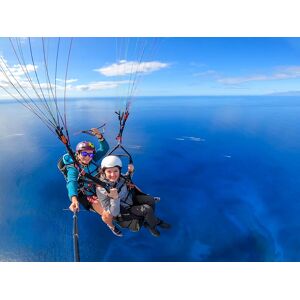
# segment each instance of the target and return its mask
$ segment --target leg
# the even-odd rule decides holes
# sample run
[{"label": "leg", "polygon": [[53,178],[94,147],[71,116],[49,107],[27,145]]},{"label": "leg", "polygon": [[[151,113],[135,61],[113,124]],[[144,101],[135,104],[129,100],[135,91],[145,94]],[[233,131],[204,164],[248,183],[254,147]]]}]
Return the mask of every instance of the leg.
[{"label": "leg", "polygon": [[93,201],[93,203],[91,203],[93,209],[101,216],[102,220],[110,229],[114,234],[121,237],[122,236],[122,232],[117,228],[114,226],[113,221],[113,216],[108,212],[104,210],[99,201]]},{"label": "leg", "polygon": [[144,205],[136,205],[130,208],[130,212],[135,215],[138,216],[144,217],[144,219],[148,226],[150,232],[155,236],[159,236],[160,234],[156,227],[160,222],[160,220],[159,219],[155,217],[154,212],[151,206],[147,204],[142,204]]},{"label": "leg", "polygon": [[155,201],[154,197],[153,197],[149,195],[135,195],[134,197],[134,201],[138,204],[146,204],[152,207],[152,209],[155,205]]},{"label": "leg", "polygon": [[105,211],[103,211],[102,218],[103,222],[107,224],[110,228],[114,228],[113,221],[113,217],[109,212]]},{"label": "leg", "polygon": [[92,204],[93,209],[100,215],[104,223],[108,225],[109,227],[113,227],[113,226],[112,222],[113,218],[110,213],[109,213],[104,210],[99,202],[96,202]]},{"label": "leg", "polygon": [[[134,199],[134,203],[135,202],[139,204],[146,204],[150,206],[153,210],[153,214],[155,210],[155,205],[156,201],[155,198],[149,195],[135,195]],[[160,219],[156,217],[159,222],[157,224],[155,224],[164,229],[168,229],[171,228],[171,225]]]}]

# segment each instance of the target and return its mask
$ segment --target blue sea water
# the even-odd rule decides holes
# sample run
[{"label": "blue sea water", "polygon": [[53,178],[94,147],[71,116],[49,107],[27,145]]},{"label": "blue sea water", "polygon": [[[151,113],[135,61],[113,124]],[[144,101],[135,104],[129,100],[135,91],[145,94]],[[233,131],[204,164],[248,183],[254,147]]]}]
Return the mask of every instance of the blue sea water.
[{"label": "blue sea water", "polygon": [[[139,233],[124,231],[123,239],[112,235],[97,214],[81,210],[78,217],[79,229],[80,257],[82,261],[176,262],[221,261],[300,261],[300,121],[300,97],[156,97],[138,98],[133,101],[130,115],[124,134],[124,146],[132,153],[136,169],[134,180],[144,191],[162,198],[157,207],[157,215],[172,224],[172,230],[162,230],[159,238],[152,237],[144,227]],[[56,167],[57,160],[65,153],[64,145],[30,112],[17,103],[3,100],[0,104],[0,193],[0,261],[73,261],[72,228],[72,213],[66,210],[69,205],[64,179]],[[72,145],[88,137],[74,132],[107,123],[105,135],[110,145],[114,147],[118,126],[115,111],[120,105],[114,99],[69,99],[67,115]]]}]

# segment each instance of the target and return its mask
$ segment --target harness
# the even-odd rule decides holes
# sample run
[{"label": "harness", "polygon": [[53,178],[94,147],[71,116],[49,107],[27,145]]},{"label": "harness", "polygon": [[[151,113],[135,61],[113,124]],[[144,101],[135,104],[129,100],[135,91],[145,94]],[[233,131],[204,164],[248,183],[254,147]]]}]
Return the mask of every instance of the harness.
[{"label": "harness", "polygon": [[[78,185],[78,191],[80,191],[85,195],[87,195],[87,192],[89,192],[93,194],[95,194],[95,185],[94,181],[88,179],[87,174],[94,177],[91,173],[89,169],[89,165],[87,166],[88,172],[84,172],[86,171],[83,169],[82,170],[74,164],[70,164],[73,165],[78,171],[78,175],[77,179]],[[95,162],[91,161],[90,164],[91,164],[98,168],[98,166]]]},{"label": "harness", "polygon": [[[144,193],[138,188],[134,185],[134,187],[130,189],[129,189],[128,193],[126,197],[123,201],[127,202],[126,201],[129,196],[132,195],[132,198],[133,204],[127,208],[123,208],[121,205],[121,211],[120,215],[115,218],[115,220],[117,224],[124,228],[127,228],[132,231],[135,232],[139,231],[142,226],[143,226],[144,222],[144,217],[142,216],[138,216],[131,212],[130,208],[135,205],[134,196],[137,195],[147,195]],[[124,184],[133,184],[133,183],[130,177],[127,177],[127,183],[125,180],[122,186],[124,186]],[[123,176],[124,179],[127,176]]]},{"label": "harness", "polygon": [[[88,192],[94,193],[94,189],[92,187],[94,186],[93,182],[95,181],[91,180],[88,180],[86,175],[88,174],[88,175],[92,176],[89,170],[89,166],[87,166],[88,170],[89,173],[87,173],[81,168],[76,164],[74,162],[67,164],[66,165],[63,161],[63,157],[61,157],[58,161],[57,166],[59,170],[63,175],[66,181],[67,179],[67,167],[71,166],[77,169],[78,171],[78,177],[77,179],[79,187],[78,188],[83,194],[87,194],[85,193]],[[93,166],[98,167],[98,165],[94,162],[92,160],[90,164],[95,165]]]}]

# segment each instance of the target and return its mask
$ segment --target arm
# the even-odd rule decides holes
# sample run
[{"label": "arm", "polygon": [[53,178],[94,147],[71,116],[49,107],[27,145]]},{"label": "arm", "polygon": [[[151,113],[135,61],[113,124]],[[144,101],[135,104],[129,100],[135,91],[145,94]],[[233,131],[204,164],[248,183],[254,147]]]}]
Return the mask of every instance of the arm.
[{"label": "arm", "polygon": [[[124,178],[129,177],[130,180],[130,182],[133,176],[134,171],[135,169],[133,164],[128,164],[128,171],[124,174],[122,174]],[[130,189],[134,187],[133,183],[132,182],[130,183],[131,184],[127,183],[128,188]]]},{"label": "arm", "polygon": [[[120,199],[117,193],[113,192],[117,190],[115,189],[111,189],[110,195],[109,193],[108,195],[104,188],[98,187],[96,189],[96,193],[99,201],[104,210],[110,212],[111,216],[115,216],[119,215],[120,211]],[[111,196],[112,194],[114,197],[113,199]]]},{"label": "arm", "polygon": [[114,217],[119,215],[120,213],[120,198],[116,198],[118,199],[110,199],[110,206],[109,210],[110,212]]},{"label": "arm", "polygon": [[71,202],[72,202],[70,206],[69,207],[69,208],[72,212],[79,211],[79,206],[78,197],[76,196],[72,196],[71,198]]},{"label": "arm", "polygon": [[66,186],[68,191],[68,195],[71,201],[73,196],[78,196],[78,170],[73,166],[68,166],[67,169],[67,182]]},{"label": "arm", "polygon": [[99,143],[99,147],[97,149],[94,157],[93,160],[97,162],[104,157],[104,155],[108,152],[109,148],[109,146],[107,142],[104,138],[103,134],[96,128],[92,128],[91,131],[93,135],[97,138]]},{"label": "arm", "polygon": [[108,151],[109,150],[109,146],[106,140],[104,139],[102,140],[98,140],[99,142],[99,148],[97,149],[94,157],[93,160],[97,162],[103,158]]}]

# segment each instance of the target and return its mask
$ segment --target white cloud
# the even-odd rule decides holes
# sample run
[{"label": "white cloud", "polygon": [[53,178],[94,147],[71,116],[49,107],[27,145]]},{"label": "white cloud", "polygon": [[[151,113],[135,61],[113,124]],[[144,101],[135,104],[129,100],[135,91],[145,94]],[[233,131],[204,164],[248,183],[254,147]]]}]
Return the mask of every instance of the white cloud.
[{"label": "white cloud", "polygon": [[[54,78],[51,82],[51,87],[48,82],[43,82],[39,73],[38,75],[39,83],[36,80],[35,74],[30,74],[39,69],[37,65],[28,64],[26,65],[21,65],[19,64],[11,66],[9,65],[7,60],[2,56],[0,56],[0,86],[6,89],[12,95],[17,98],[24,98],[28,99],[28,97],[37,97],[38,92],[40,99],[43,93],[50,93],[50,89],[54,94],[54,88],[57,91],[64,91],[65,87],[65,80],[57,78],[57,83],[55,86]],[[78,79],[66,79],[67,90],[74,89],[71,84],[78,81]],[[3,98],[7,98],[8,95],[6,93],[0,97]],[[19,93],[15,90],[18,89]],[[43,71],[41,69],[40,73]],[[13,85],[16,87],[14,89]]]},{"label": "white cloud", "polygon": [[200,72],[193,74],[194,76],[199,77],[213,76],[215,77],[219,75],[217,71],[213,70],[205,70],[207,71]]},{"label": "white cloud", "polygon": [[15,134],[4,135],[0,135],[0,139],[3,140],[4,139],[18,137],[26,135],[23,133],[13,133]]},{"label": "white cloud", "polygon": [[207,67],[207,64],[196,62],[190,62],[189,64],[190,66],[200,68]]},{"label": "white cloud", "polygon": [[[0,65],[4,71],[2,71],[0,67],[0,85],[8,90],[10,94],[17,98],[25,98],[32,97],[32,98],[41,97],[51,95],[56,88],[56,95],[59,97],[61,93],[65,90],[65,82],[67,91],[75,91],[79,92],[115,89],[122,85],[127,85],[131,82],[128,80],[114,81],[96,81],[83,84],[76,84],[78,79],[73,78],[65,80],[61,78],[56,78],[56,86],[53,78],[51,81],[51,86],[46,80],[42,70],[36,65],[29,64],[23,66],[19,64],[10,66],[7,61],[3,56],[0,56]],[[126,75],[137,72],[140,73],[149,73],[167,67],[168,64],[155,61],[139,63],[138,62],[121,60],[116,64],[96,70],[106,76]],[[32,72],[39,70],[38,79],[39,77],[39,84],[37,81],[34,73]],[[1,94],[1,98],[7,98],[6,92],[3,96],[4,90]],[[13,83],[20,93],[19,95],[9,80]],[[28,80],[26,72],[31,76],[31,82]]]},{"label": "white cloud", "polygon": [[101,90],[112,89],[117,88],[119,85],[124,84],[129,82],[127,81],[101,81],[97,82],[92,82],[87,84],[81,85],[71,86],[68,88],[72,90],[85,91],[90,91]]},{"label": "white cloud", "polygon": [[1,78],[5,77],[5,80],[7,80],[4,74],[2,73],[4,72],[10,77],[8,78],[13,78],[13,75],[16,79],[20,79],[23,75],[24,76],[26,72],[29,73],[34,71],[38,69],[38,66],[35,66],[31,64],[24,65],[16,64],[18,65],[9,66],[7,60],[2,56],[0,56],[0,72],[1,72],[0,76],[2,76]]},{"label": "white cloud", "polygon": [[130,61],[122,60],[117,63],[115,63],[106,67],[101,68],[93,70],[100,73],[105,76],[109,77],[116,76],[122,76],[137,73],[148,73],[160,70],[169,66],[169,64],[156,61],[146,62],[142,62],[140,63],[136,61]]},{"label": "white cloud", "polygon": [[[66,82],[66,84],[70,84],[78,81],[78,79],[67,79]],[[59,82],[65,83],[65,81],[66,80],[62,79],[57,78],[56,81]]]},{"label": "white cloud", "polygon": [[9,65],[6,59],[2,56],[0,56],[0,82],[1,86],[8,88],[9,87],[13,84],[17,86],[21,86],[25,88],[29,86],[29,84],[28,80],[24,74],[33,72],[38,69],[38,66],[37,66],[30,64],[24,65],[16,64],[18,65],[9,66]]},{"label": "white cloud", "polygon": [[253,81],[259,81],[268,80],[272,78],[267,76],[261,75],[255,75],[257,76],[233,77],[227,77],[219,79],[217,81],[224,84],[230,84],[228,85],[234,84],[238,84]]},{"label": "white cloud", "polygon": [[218,79],[217,81],[224,84],[239,84],[247,82],[255,81],[259,81],[278,80],[296,78],[300,78],[300,66],[288,66],[284,67],[277,67],[274,73],[270,75],[266,75],[262,74],[248,76],[232,77],[226,77]]}]

